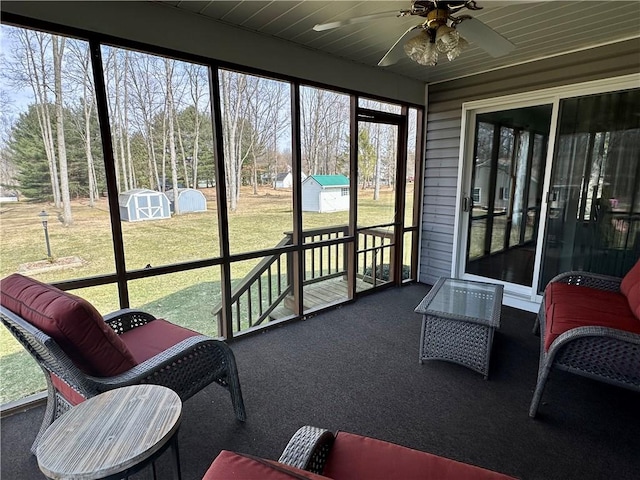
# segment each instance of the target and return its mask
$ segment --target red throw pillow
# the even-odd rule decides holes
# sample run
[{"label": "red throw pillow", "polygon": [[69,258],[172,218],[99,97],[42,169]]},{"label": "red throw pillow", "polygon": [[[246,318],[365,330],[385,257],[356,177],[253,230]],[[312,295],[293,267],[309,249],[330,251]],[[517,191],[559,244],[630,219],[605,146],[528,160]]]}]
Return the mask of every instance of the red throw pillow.
[{"label": "red throw pillow", "polygon": [[19,274],[13,274],[0,281],[0,301],[2,305],[51,337],[70,358],[78,368],[90,375],[104,377],[113,376],[124,372],[136,365],[136,361],[120,338],[105,322],[97,310],[89,303],[81,298],[49,285]]}]

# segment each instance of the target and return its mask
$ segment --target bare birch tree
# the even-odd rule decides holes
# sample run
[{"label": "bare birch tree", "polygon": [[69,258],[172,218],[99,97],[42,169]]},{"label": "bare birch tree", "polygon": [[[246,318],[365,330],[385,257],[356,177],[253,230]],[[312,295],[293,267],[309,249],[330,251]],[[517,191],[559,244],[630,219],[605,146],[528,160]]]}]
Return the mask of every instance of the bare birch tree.
[{"label": "bare birch tree", "polygon": [[87,173],[88,185],[89,205],[93,207],[99,195],[95,165],[92,149],[92,120],[95,119],[95,92],[91,67],[90,56],[90,51],[86,42],[69,40],[67,45],[69,53],[70,67],[68,74],[74,79],[74,83],[81,86],[81,95],[80,100],[83,114],[81,118],[72,117],[77,121],[76,127],[84,143],[84,148],[87,164]]},{"label": "bare birch tree", "polygon": [[62,205],[62,223],[66,226],[70,226],[73,222],[70,199],[68,167],[64,127],[63,93],[62,88],[62,70],[63,60],[66,38],[52,35],[52,45],[54,72],[55,104],[55,109],[57,141],[57,147],[59,167],[61,197]]},{"label": "bare birch tree", "polygon": [[258,173],[259,168],[258,163],[260,156],[264,154],[265,147],[272,140],[275,144],[273,152],[277,152],[277,143],[283,129],[289,122],[280,118],[287,99],[286,95],[288,88],[283,83],[272,80],[256,77],[250,77],[249,82],[254,83],[253,94],[249,98],[249,120],[252,127],[251,131],[253,138],[251,151],[252,161],[252,175],[253,193],[257,195]]},{"label": "bare birch tree", "polygon": [[303,162],[309,175],[322,174],[328,174],[336,171],[336,163],[339,156],[340,147],[343,143],[344,132],[348,130],[349,115],[348,111],[348,96],[316,88],[306,87],[301,89],[301,123],[302,127],[301,137],[303,157]]},{"label": "bare birch tree", "polygon": [[27,85],[33,93],[33,100],[49,170],[53,202],[56,209],[61,207],[61,196],[55,145],[51,120],[51,104],[49,98],[49,89],[51,74],[51,63],[48,57],[51,41],[51,35],[40,32],[24,29],[13,29],[8,31],[15,37],[17,47],[12,56],[12,60],[8,64],[9,68],[4,73],[16,86],[21,87]]},{"label": "bare birch tree", "polygon": [[240,195],[240,189],[242,173],[242,167],[251,149],[251,144],[244,140],[248,124],[247,120],[248,116],[249,105],[247,100],[251,95],[247,81],[247,75],[229,71],[220,70],[220,86],[223,134],[223,141],[225,161],[225,176],[227,184],[229,208],[232,212],[236,211]]},{"label": "bare birch tree", "polygon": [[207,68],[197,65],[189,64],[186,68],[186,73],[189,79],[190,95],[195,111],[193,129],[193,142],[191,156],[192,179],[191,184],[197,188],[200,147],[200,135],[204,116],[200,114],[201,111],[210,112],[210,98],[208,85]]},{"label": "bare birch tree", "polygon": [[175,114],[173,90],[173,78],[175,62],[172,59],[164,58],[166,81],[166,110],[168,126],[167,137],[168,135],[169,150],[172,181],[172,185],[174,192],[174,212],[179,215],[180,211],[178,199],[178,186],[177,165],[176,154],[175,135],[174,120]]},{"label": "bare birch tree", "polygon": [[141,54],[133,54],[129,62],[131,87],[133,121],[143,136],[147,152],[147,177],[149,188],[162,190],[159,171],[158,171],[156,143],[159,139],[154,129],[154,118],[159,114],[164,103],[159,100],[160,87],[156,78],[158,63],[158,59],[150,55]]}]

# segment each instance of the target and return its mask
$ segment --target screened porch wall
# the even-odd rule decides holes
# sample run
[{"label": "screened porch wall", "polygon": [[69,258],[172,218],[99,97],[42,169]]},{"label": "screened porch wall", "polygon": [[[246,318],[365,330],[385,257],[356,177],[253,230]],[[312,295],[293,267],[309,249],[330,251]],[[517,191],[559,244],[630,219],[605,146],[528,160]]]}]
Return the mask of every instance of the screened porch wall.
[{"label": "screened porch wall", "polygon": [[217,60],[319,83],[419,105],[424,105],[424,82],[397,75],[380,68],[360,65],[294,45],[267,35],[257,34],[159,3],[151,2],[86,2],[2,1],[2,11],[95,32],[197,55]]},{"label": "screened porch wall", "polygon": [[640,38],[525,64],[428,86],[428,100],[424,190],[422,218],[422,235],[420,255],[420,282],[434,284],[440,276],[450,276],[452,265],[460,139],[462,104],[470,101],[491,98],[625,75],[640,72]]}]

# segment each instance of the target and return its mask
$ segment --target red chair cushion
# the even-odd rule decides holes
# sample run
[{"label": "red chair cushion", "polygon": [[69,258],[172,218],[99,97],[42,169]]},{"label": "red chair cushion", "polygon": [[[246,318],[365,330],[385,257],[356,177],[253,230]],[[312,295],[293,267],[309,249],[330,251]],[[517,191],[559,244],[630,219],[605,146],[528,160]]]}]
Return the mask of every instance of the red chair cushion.
[{"label": "red chair cushion", "polygon": [[331,480],[326,477],[309,472],[273,461],[249,457],[232,452],[223,450],[215,459],[205,474],[202,480],[286,480],[297,479],[320,480]]},{"label": "red chair cushion", "polygon": [[640,321],[632,314],[626,297],[621,293],[605,291],[589,287],[570,285],[562,283],[552,283],[545,289],[545,350],[548,350],[553,341],[561,334],[571,329],[583,326],[603,326],[632,332],[640,333]]},{"label": "red chair cushion", "polygon": [[2,280],[0,287],[0,301],[2,305],[51,337],[70,358],[77,367],[89,375],[107,377],[123,373],[136,365],[135,360],[119,337],[105,322],[97,310],[88,302],[74,295],[20,274],[13,274]]},{"label": "red chair cushion", "polygon": [[148,323],[122,333],[120,337],[135,360],[138,364],[162,352],[188,338],[200,334],[196,332],[171,323],[163,319],[157,319]]},{"label": "red chair cushion", "polygon": [[636,317],[640,320],[640,258],[634,266],[623,278],[620,286],[620,290],[626,297],[630,308]]},{"label": "red chair cushion", "polygon": [[79,393],[58,376],[53,373],[50,373],[50,378],[55,389],[73,406],[75,406],[85,401],[87,399]]},{"label": "red chair cushion", "polygon": [[375,439],[344,432],[338,432],[322,474],[335,480],[367,479],[371,480],[384,479],[423,480],[427,479],[450,480],[470,479],[483,480],[505,480],[514,478],[499,473],[431,454]]}]

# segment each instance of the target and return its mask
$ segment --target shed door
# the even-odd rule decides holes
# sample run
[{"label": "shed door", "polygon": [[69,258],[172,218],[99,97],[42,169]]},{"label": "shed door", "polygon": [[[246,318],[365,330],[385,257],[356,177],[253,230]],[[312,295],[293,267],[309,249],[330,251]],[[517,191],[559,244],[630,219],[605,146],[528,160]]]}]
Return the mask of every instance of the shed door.
[{"label": "shed door", "polygon": [[146,194],[135,196],[137,216],[139,220],[145,220],[157,218],[163,218],[162,204],[161,199],[158,195]]}]

